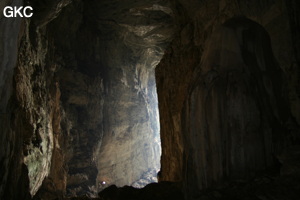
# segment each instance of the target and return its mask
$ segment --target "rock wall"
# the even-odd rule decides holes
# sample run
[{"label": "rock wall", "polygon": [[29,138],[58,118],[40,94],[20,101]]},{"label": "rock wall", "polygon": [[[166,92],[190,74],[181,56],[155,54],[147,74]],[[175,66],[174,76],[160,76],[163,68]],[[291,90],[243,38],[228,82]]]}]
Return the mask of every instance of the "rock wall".
[{"label": "rock wall", "polygon": [[[298,67],[293,67],[296,60],[296,53],[292,48],[290,21],[288,14],[288,10],[284,1],[268,1],[247,3],[238,1],[207,1],[178,1],[175,7],[178,11],[180,32],[167,50],[164,57],[156,69],[156,75],[161,121],[161,131],[162,151],[160,181],[178,181],[182,183],[188,199],[195,197],[201,189],[218,185],[225,180],[242,179],[253,175],[255,171],[264,169],[274,164],[275,157],[287,143],[287,138],[293,137],[293,127],[297,127],[293,118],[297,119],[298,111],[293,111],[291,118],[288,102],[296,106],[299,101],[297,87]],[[243,20],[239,22],[229,19],[240,14],[254,21]],[[286,79],[286,75],[295,77]]]},{"label": "rock wall", "polygon": [[[60,179],[66,175],[63,166],[63,154],[60,145],[65,140],[62,140],[60,125],[61,121],[60,94],[59,83],[55,80],[56,64],[56,60],[53,55],[53,49],[49,48],[48,39],[45,38],[45,29],[41,29],[39,25],[35,24],[34,19],[9,18],[1,18],[2,33],[1,60],[1,81],[4,81],[1,87],[1,106],[3,106],[3,120],[1,120],[1,138],[1,148],[4,148],[1,157],[1,187],[1,199],[29,199],[36,194],[46,177],[56,184],[55,189],[57,193],[65,190],[65,181]],[[5,5],[19,6],[23,5],[23,1],[13,1]],[[59,178],[55,175],[60,173],[63,173]],[[65,6],[61,5],[60,9]]]},{"label": "rock wall", "polygon": [[[97,8],[102,11],[90,21],[97,21],[97,28],[100,38],[96,41],[99,43],[98,52],[98,58],[105,69],[104,74],[105,99],[104,106],[104,132],[101,150],[96,156],[99,170],[98,177],[98,185],[102,187],[101,182],[104,181],[108,184],[116,184],[117,186],[130,185],[134,184],[137,187],[141,187],[150,182],[155,178],[159,168],[160,146],[156,89],[154,73],[154,68],[161,58],[164,50],[172,35],[172,14],[166,2],[162,1],[155,2],[151,1],[137,2],[129,1],[125,3],[108,2],[93,5],[88,9]],[[110,13],[101,10],[110,7],[114,6],[116,12]],[[145,178],[150,175],[151,178]]]},{"label": "rock wall", "polygon": [[161,58],[165,47],[171,39],[173,31],[172,20],[172,13],[167,2],[161,1],[155,2],[151,1],[139,2],[130,1],[123,3],[114,1],[92,2],[87,3],[79,1],[75,1],[62,12],[60,16],[49,25],[55,46],[64,63],[63,69],[58,72],[62,94],[62,103],[71,127],[69,138],[73,138],[69,143],[67,159],[69,174],[67,182],[67,193],[71,196],[89,193],[94,194],[108,185],[115,184],[119,186],[130,185],[141,187],[155,180],[159,168],[160,146],[158,120],[158,114],[154,68]]},{"label": "rock wall", "polygon": [[274,165],[275,155],[279,153],[285,145],[285,140],[288,130],[284,128],[284,124],[288,119],[287,108],[287,99],[282,87],[282,71],[275,62],[266,32],[257,24],[242,18],[233,18],[225,23],[219,30],[215,30],[208,42],[208,47],[203,53],[203,60],[200,65],[199,79],[194,83],[190,92],[190,96],[186,103],[183,126],[186,131],[184,138],[185,144],[188,148],[184,153],[184,171],[186,175],[185,179],[188,189],[193,191],[192,184],[196,191],[200,188],[206,188],[218,183],[223,179],[235,179],[251,177],[251,173]]},{"label": "rock wall", "polygon": [[[29,196],[28,187],[28,178],[26,178],[27,171],[25,166],[21,164],[23,160],[22,153],[23,138],[19,136],[20,132],[16,130],[15,123],[14,102],[11,98],[14,92],[13,85],[13,77],[14,71],[17,61],[17,57],[19,42],[18,38],[19,38],[21,19],[8,19],[4,18],[1,12],[0,19],[0,74],[0,139],[1,143],[0,152],[0,199],[24,199]],[[7,5],[18,6],[22,5],[22,1],[16,0],[12,1],[1,1],[0,6],[1,10]]]},{"label": "rock wall", "polygon": [[299,68],[300,58],[300,52],[299,48],[300,39],[299,41],[300,32],[299,34],[300,18],[299,11],[295,8],[299,7],[299,2],[297,1],[287,1],[286,4],[289,20],[289,24],[291,31],[291,37],[293,50],[291,54],[293,55],[290,65],[287,71],[289,83],[290,93],[289,97],[291,104],[291,110],[296,119],[299,125],[300,119],[299,112],[296,112],[300,109],[299,106],[299,95],[300,93],[299,88],[300,81],[299,77],[300,72]]},{"label": "rock wall", "polygon": [[[14,76],[14,91],[8,93],[6,100],[1,106],[7,108],[7,98],[12,100],[13,123],[12,128],[16,131],[19,163],[24,163],[24,179],[29,185],[29,191],[35,198],[54,199],[58,197],[85,195],[94,196],[98,191],[111,184],[124,185],[144,186],[150,182],[156,181],[156,174],[160,168],[159,158],[161,152],[159,134],[159,122],[154,69],[161,58],[167,45],[171,41],[173,30],[173,14],[167,1],[121,2],[116,1],[88,2],[77,0],[72,2],[64,0],[50,1],[27,1],[34,9],[34,16],[30,19],[24,19],[20,36],[17,38],[19,31],[15,29],[14,48],[10,55],[16,55],[11,60],[18,60]],[[10,76],[3,88],[9,85],[12,89],[13,62],[12,61]],[[21,177],[21,164],[16,164],[19,171],[16,176]],[[16,50],[18,40],[20,43],[18,57]],[[107,185],[101,185],[104,180]],[[29,181],[25,178],[28,174]]]}]

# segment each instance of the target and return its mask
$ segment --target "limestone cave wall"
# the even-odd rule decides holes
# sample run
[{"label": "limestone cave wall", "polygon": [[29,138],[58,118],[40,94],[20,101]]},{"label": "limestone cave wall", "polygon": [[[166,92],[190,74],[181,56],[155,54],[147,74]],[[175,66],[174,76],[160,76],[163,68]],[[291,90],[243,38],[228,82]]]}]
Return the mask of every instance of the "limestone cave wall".
[{"label": "limestone cave wall", "polygon": [[[3,121],[3,144],[11,146],[3,146],[1,168],[4,174],[1,178],[1,197],[19,199],[19,195],[35,196],[35,198],[50,199],[83,195],[94,196],[107,185],[115,184],[119,186],[128,185],[142,187],[151,182],[157,182],[156,175],[160,167],[159,157],[161,153],[158,110],[154,69],[172,38],[174,28],[173,14],[168,1],[128,1],[123,3],[116,1],[72,1],[62,0],[47,2],[49,1],[20,1],[15,3],[33,6],[34,16],[29,19],[7,19],[3,17],[1,23],[3,38],[1,72],[3,77],[1,87],[1,101]],[[13,192],[19,184],[25,188],[19,194]],[[7,0],[1,7],[12,4]],[[8,191],[9,185],[13,186]]]},{"label": "limestone cave wall", "polygon": [[[14,69],[17,62],[17,55],[19,43],[18,39],[20,30],[21,23],[20,19],[9,20],[1,18],[0,25],[1,31],[0,36],[1,40],[0,45],[0,64],[1,68],[0,77],[0,91],[1,99],[0,97],[1,104],[0,112],[1,118],[0,122],[1,140],[1,145],[0,158],[1,162],[0,167],[1,171],[0,180],[0,195],[1,199],[7,195],[12,195],[12,199],[18,197],[23,199],[23,195],[26,196],[26,190],[28,190],[28,178],[26,178],[27,171],[23,164],[22,149],[23,142],[22,137],[19,137],[20,132],[13,128],[15,122],[13,113],[14,107],[14,103],[10,99],[14,92],[13,85],[13,79]],[[0,8],[3,9],[5,5],[9,4],[17,6],[22,5],[22,1],[15,0],[17,1],[1,1]],[[12,192],[18,190],[16,189],[19,188],[19,192]]]},{"label": "limestone cave wall", "polygon": [[161,171],[158,178],[162,181],[175,181],[182,182],[182,187],[188,199],[197,198],[201,189],[218,186],[225,181],[248,178],[254,175],[256,171],[263,170],[275,165],[282,150],[295,141],[299,134],[299,119],[297,105],[299,105],[299,63],[297,57],[297,51],[292,44],[298,41],[293,34],[297,23],[296,12],[289,9],[290,4],[295,5],[295,2],[277,1],[254,1],[250,2],[240,1],[194,1],[177,1],[176,8],[180,17],[179,24],[181,29],[167,50],[162,60],[156,69],[156,75],[160,116],[161,116],[161,136],[162,146]]}]

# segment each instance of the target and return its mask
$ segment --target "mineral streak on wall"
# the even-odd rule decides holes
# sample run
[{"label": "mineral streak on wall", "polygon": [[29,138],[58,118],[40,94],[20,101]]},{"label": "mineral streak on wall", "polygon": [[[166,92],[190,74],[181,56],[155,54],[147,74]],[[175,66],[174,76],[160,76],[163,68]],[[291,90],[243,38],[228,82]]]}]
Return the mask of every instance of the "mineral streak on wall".
[{"label": "mineral streak on wall", "polygon": [[[227,180],[251,177],[256,171],[265,169],[270,166],[274,166],[274,162],[278,162],[277,157],[284,147],[291,144],[291,139],[298,135],[297,130],[298,109],[289,110],[289,104],[295,108],[299,103],[298,79],[297,58],[292,46],[290,21],[295,22],[298,18],[289,19],[287,6],[284,1],[253,1],[249,3],[242,1],[211,1],[207,2],[190,0],[178,2],[176,8],[181,18],[181,31],[176,36],[156,70],[156,75],[161,125],[162,155],[160,181],[182,181],[187,198],[197,197],[201,189],[216,186]],[[292,11],[293,16],[297,15]]]}]

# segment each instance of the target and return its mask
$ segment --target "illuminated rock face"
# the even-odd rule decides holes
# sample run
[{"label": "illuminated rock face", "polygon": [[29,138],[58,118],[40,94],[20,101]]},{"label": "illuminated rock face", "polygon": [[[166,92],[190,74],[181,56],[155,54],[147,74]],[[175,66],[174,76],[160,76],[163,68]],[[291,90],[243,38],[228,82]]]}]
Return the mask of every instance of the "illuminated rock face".
[{"label": "illuminated rock face", "polygon": [[[129,1],[125,3],[114,1],[91,2],[88,4],[78,1],[68,6],[49,26],[51,30],[49,34],[58,50],[56,53],[60,55],[63,60],[68,60],[68,64],[57,63],[57,78],[61,92],[62,109],[64,114],[62,121],[65,149],[64,161],[67,172],[66,183],[67,195],[72,196],[84,194],[95,195],[97,191],[112,184],[120,186],[131,185],[142,187],[151,182],[156,181],[156,175],[160,167],[160,144],[157,100],[154,70],[161,58],[168,43],[171,39],[173,31],[173,21],[172,12],[167,2],[161,1],[147,1],[141,2]],[[68,26],[64,25],[72,19],[72,23]]]},{"label": "illuminated rock face", "polygon": [[[154,70],[172,36],[173,28],[172,12],[167,2],[158,2],[146,1],[142,3],[132,1],[124,3],[110,1],[86,3],[79,1],[68,6],[55,20],[54,13],[38,12],[32,23],[40,27],[36,37],[34,27],[25,26],[29,31],[25,33],[25,42],[37,45],[40,55],[26,55],[32,59],[36,56],[39,62],[31,65],[39,67],[50,66],[42,71],[43,76],[50,74],[46,83],[40,86],[47,88],[53,85],[58,88],[61,94],[58,98],[60,102],[59,115],[59,129],[56,137],[53,132],[45,135],[52,136],[50,140],[42,137],[35,149],[39,149],[43,142],[49,141],[48,149],[51,154],[47,157],[49,164],[52,157],[52,166],[51,170],[45,164],[46,169],[37,171],[30,177],[30,185],[35,183],[35,177],[41,182],[48,175],[44,182],[44,191],[51,191],[60,195],[66,194],[72,196],[84,194],[93,195],[104,187],[101,182],[105,181],[106,185],[115,184],[119,186],[130,185],[141,187],[150,182],[156,181],[156,175],[160,167],[160,145],[157,100]],[[43,163],[42,160],[34,162],[27,160],[29,170]],[[45,107],[45,114],[49,113],[50,105],[34,105],[34,107]],[[24,81],[32,82],[35,68]],[[42,185],[39,181],[31,192],[35,194],[37,189]],[[47,37],[42,34],[46,26],[49,30]],[[52,46],[45,46],[48,40],[53,41]],[[17,82],[17,87],[23,87],[25,83]],[[55,192],[52,184],[59,185]],[[29,65],[25,64],[21,67],[29,69]],[[33,137],[29,136],[28,147]],[[55,168],[61,169],[61,173],[56,172]],[[37,1],[33,6],[41,5]],[[29,37],[36,38],[30,42]],[[45,175],[35,174],[39,171]],[[72,18],[72,23],[66,25]],[[57,48],[55,52],[52,47]],[[26,101],[21,99],[20,103]],[[26,61],[21,57],[22,62]],[[54,6],[49,3],[49,7]],[[54,56],[49,53],[53,52]]]},{"label": "illuminated rock face", "polygon": [[[114,2],[109,2],[106,6],[98,3],[90,7],[90,9],[100,8],[101,12],[91,20],[98,23],[97,29],[99,30],[99,59],[106,71],[104,73],[104,93],[103,118],[103,138],[94,154],[94,158],[98,169],[97,185],[102,187],[100,181],[106,181],[106,185],[115,184],[118,186],[129,185],[133,184],[137,187],[141,187],[154,180],[160,167],[160,144],[157,100],[154,70],[161,58],[166,47],[172,35],[172,12],[168,4],[159,1],[154,4],[150,1],[141,3],[117,3],[115,12],[124,11],[115,15],[111,13],[102,12],[103,9],[114,5]],[[107,37],[106,40],[101,40],[101,37]],[[108,21],[114,21],[113,25]],[[108,31],[112,35],[106,35]],[[106,50],[102,52],[104,46]]]},{"label": "illuminated rock face", "polygon": [[[71,119],[72,126],[70,135],[74,138],[70,146],[73,152],[68,163],[69,171],[67,190],[70,195],[83,194],[87,191],[96,192],[114,183],[119,186],[130,185],[141,187],[150,182],[155,181],[156,175],[160,167],[160,155],[161,149],[160,145],[157,101],[154,71],[155,67],[161,59],[163,52],[171,38],[173,30],[172,23],[172,12],[166,3],[160,2],[144,1],[143,3],[131,1],[125,3],[112,1],[94,2],[87,5],[82,13],[82,20],[74,37],[77,42],[72,44],[75,49],[76,66],[78,75],[83,73],[86,77],[83,82],[92,77],[101,79],[98,100],[102,104],[95,108],[96,101],[85,103],[91,99],[94,94],[85,95],[83,89],[80,93],[76,88],[82,87],[81,84],[75,87],[63,87],[64,83],[71,86],[73,81],[75,82],[81,78],[69,79],[71,83],[64,81],[66,75],[61,75],[62,87],[67,88],[67,92],[62,89],[62,98],[68,99],[69,108],[65,113],[80,117]],[[70,16],[68,12],[76,12],[71,9],[62,14],[60,18],[55,23],[60,26],[60,20],[68,20]],[[61,34],[57,34],[59,40],[63,43],[66,38],[60,38],[63,33],[64,29]],[[88,113],[94,113],[97,120],[90,116],[86,117]],[[87,87],[95,88],[97,84],[88,84]],[[72,9],[80,9],[79,6]],[[69,30],[71,35],[75,33]],[[106,9],[111,8],[114,12]],[[61,46],[65,50],[66,46]],[[102,184],[104,180],[106,184]]]},{"label": "illuminated rock face", "polygon": [[[5,98],[1,98],[3,109],[7,107],[8,98],[12,98],[13,106],[7,116],[3,116],[6,122],[12,116],[17,119],[12,124],[13,135],[21,135],[19,139],[12,138],[11,144],[19,144],[14,151],[20,161],[16,161],[16,177],[29,174],[29,180],[21,178],[28,185],[30,193],[48,199],[64,196],[75,196],[85,194],[92,196],[105,187],[114,184],[119,186],[128,185],[142,187],[151,182],[157,181],[156,175],[159,170],[161,149],[160,144],[158,106],[154,70],[161,58],[167,45],[171,40],[173,29],[173,14],[166,1],[146,1],[142,2],[130,1],[123,3],[118,1],[84,2],[57,1],[53,2],[31,1],[35,14],[31,20],[25,20],[18,40],[19,21],[11,19],[7,24],[14,23],[14,46],[5,46],[4,51],[11,51],[12,63],[6,66],[10,69],[3,71],[5,83],[0,87]],[[17,61],[14,84],[15,95],[12,97],[13,90],[4,90],[13,86],[12,81],[13,70]],[[22,172],[22,161],[29,170]],[[6,149],[3,157],[12,157]],[[10,130],[5,127],[5,135],[9,135]],[[19,54],[15,53],[19,42]],[[10,174],[5,174],[4,182]],[[3,186],[1,196],[5,189]],[[5,28],[6,24],[1,25]]]}]

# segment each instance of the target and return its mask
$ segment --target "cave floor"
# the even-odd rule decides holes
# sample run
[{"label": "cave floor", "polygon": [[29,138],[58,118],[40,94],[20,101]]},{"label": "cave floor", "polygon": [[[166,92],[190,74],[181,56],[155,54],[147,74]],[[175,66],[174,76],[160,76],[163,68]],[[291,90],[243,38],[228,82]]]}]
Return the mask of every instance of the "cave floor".
[{"label": "cave floor", "polygon": [[[243,180],[227,183],[221,187],[217,187],[201,191],[195,196],[188,198],[194,200],[299,200],[300,194],[300,175],[289,175],[281,176],[272,170],[258,174],[252,179],[248,181]],[[166,182],[147,185],[144,189],[137,189],[127,186],[120,188],[113,186],[111,186],[99,193],[100,198],[95,198],[93,199],[108,200],[119,200],[123,199],[134,200],[146,200],[150,199],[167,200],[183,200],[184,198],[180,190],[177,189],[178,184]],[[79,197],[75,198],[70,198],[67,200],[87,200],[92,198],[84,197]]]}]

